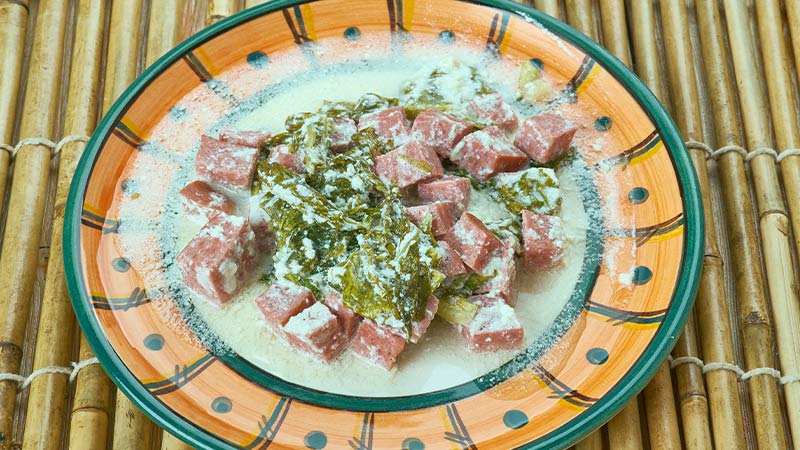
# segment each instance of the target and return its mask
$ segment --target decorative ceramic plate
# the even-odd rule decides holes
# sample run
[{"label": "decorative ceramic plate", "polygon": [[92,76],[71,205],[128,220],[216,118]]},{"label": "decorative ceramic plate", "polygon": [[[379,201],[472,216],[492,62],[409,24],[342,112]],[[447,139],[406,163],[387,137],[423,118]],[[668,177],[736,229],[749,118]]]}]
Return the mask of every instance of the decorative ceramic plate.
[{"label": "decorative ceramic plate", "polygon": [[[657,100],[623,64],[575,30],[536,11],[508,1],[406,0],[324,0],[316,1],[274,1],[243,12],[200,32],[160,59],[127,90],[102,121],[81,160],[70,193],[63,239],[69,289],[80,324],[103,366],[122,391],[161,426],[191,444],[200,448],[453,449],[561,448],[570,445],[604,423],[643,388],[672,347],[691,308],[700,272],[703,238],[703,215],[695,176],[678,131]],[[155,209],[141,211],[142,220],[159,220],[158,202],[173,201],[180,153],[196,145],[201,134],[213,129],[239,105],[276,85],[323,68],[401,53],[412,40],[445,55],[454,42],[491,57],[486,61],[536,62],[556,88],[571,95],[570,108],[581,111],[583,134],[602,138],[604,145],[581,153],[592,187],[582,196],[590,223],[579,281],[548,335],[548,345],[534,345],[494,371],[447,389],[397,397],[350,396],[306,388],[263,370],[235,353],[208,350],[202,339],[196,339],[180,303],[148,295],[145,283],[170,261],[154,244],[147,260],[154,272],[136,271],[115,244],[120,235],[119,196],[136,194],[126,178],[131,166],[147,158],[161,158],[151,190],[160,193]],[[302,63],[286,65],[277,56],[297,52]],[[148,144],[167,148],[157,156],[140,150]],[[161,237],[144,235],[138,238],[146,248]]]}]

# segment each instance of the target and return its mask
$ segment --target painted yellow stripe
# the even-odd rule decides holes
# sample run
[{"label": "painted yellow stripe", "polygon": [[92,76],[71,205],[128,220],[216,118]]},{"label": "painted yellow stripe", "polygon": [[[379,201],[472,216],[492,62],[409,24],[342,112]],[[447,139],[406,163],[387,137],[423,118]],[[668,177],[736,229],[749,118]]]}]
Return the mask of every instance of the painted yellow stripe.
[{"label": "painted yellow stripe", "polygon": [[405,30],[411,31],[412,21],[413,23],[414,7],[414,0],[404,0],[403,5],[403,22],[402,24]]},{"label": "painted yellow stripe", "polygon": [[655,236],[650,239],[650,242],[658,242],[668,240],[674,238],[674,237],[683,235],[684,231],[684,226],[682,225],[667,233]]},{"label": "painted yellow stripe", "polygon": [[[158,382],[161,382],[175,375],[173,374],[166,376],[162,376],[161,378],[153,379],[140,379],[140,384],[146,384]],[[191,366],[204,357],[208,354],[200,354],[199,356],[192,360],[184,364],[187,367]]]},{"label": "painted yellow stripe", "polygon": [[589,74],[584,81],[578,88],[576,92],[578,94],[580,94],[586,90],[593,82],[599,75],[602,70],[599,64],[595,63],[592,68]]},{"label": "painted yellow stripe", "polygon": [[514,20],[509,20],[509,22],[505,32],[505,35],[503,41],[500,46],[499,50],[501,54],[504,54],[509,44],[513,40],[512,33],[512,27],[514,23]]},{"label": "painted yellow stripe", "polygon": [[317,36],[316,34],[311,6],[310,4],[305,4],[300,7],[302,14],[306,32],[309,38],[313,40],[317,40]]},{"label": "painted yellow stripe", "polygon": [[634,158],[629,162],[629,165],[633,165],[641,163],[647,160],[665,148],[662,140],[652,148],[645,153]]},{"label": "painted yellow stripe", "polygon": [[144,130],[140,127],[132,122],[129,118],[123,117],[120,122],[126,127],[130,130],[143,141],[147,141],[149,138],[149,134]]}]

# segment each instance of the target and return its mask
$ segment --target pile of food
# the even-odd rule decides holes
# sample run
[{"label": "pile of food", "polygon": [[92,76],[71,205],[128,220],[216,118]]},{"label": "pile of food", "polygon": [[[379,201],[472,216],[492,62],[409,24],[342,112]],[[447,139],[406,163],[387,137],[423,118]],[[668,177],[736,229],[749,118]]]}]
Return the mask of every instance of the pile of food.
[{"label": "pile of food", "polygon": [[[187,217],[204,224],[176,259],[186,285],[199,296],[219,305],[238,300],[235,295],[255,277],[265,288],[255,301],[269,327],[294,347],[327,362],[349,349],[374,364],[390,370],[406,345],[419,343],[435,316],[451,323],[471,351],[493,351],[517,348],[525,334],[514,310],[516,298],[513,286],[518,260],[525,271],[548,270],[558,265],[563,249],[559,183],[552,167],[570,150],[576,127],[555,110],[520,119],[512,106],[482,79],[475,68],[456,60],[445,60],[429,73],[403,86],[401,99],[366,94],[354,102],[326,102],[318,111],[289,115],[282,133],[225,130],[217,138],[202,136],[195,164],[197,179],[180,191]],[[552,96],[552,90],[533,63],[524,63],[520,71],[519,98],[532,104]]]}]

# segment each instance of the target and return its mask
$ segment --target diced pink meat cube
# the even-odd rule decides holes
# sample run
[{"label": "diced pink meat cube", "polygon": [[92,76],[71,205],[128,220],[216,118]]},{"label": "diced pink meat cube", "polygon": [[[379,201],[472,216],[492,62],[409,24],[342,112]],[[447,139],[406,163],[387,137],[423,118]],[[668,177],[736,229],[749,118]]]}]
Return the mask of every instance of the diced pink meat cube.
[{"label": "diced pink meat cube", "polygon": [[509,132],[514,130],[518,124],[518,119],[513,107],[506,102],[499,93],[491,93],[478,96],[469,103],[468,107],[478,120],[490,124],[495,125],[504,130]]},{"label": "diced pink meat cube", "polygon": [[451,154],[450,159],[461,167],[465,169],[478,179],[484,181],[501,172],[511,172],[520,170],[528,164],[528,157],[511,143],[500,128],[492,126],[470,134],[460,141]]},{"label": "diced pink meat cube", "polygon": [[426,332],[434,318],[438,309],[439,299],[433,295],[431,295],[426,306],[425,315],[419,320],[412,323],[412,332],[409,341],[412,343],[417,343]]},{"label": "diced pink meat cube", "polygon": [[472,321],[465,325],[458,325],[458,328],[466,342],[469,350],[475,352],[486,352],[502,350],[508,350],[516,348],[522,343],[524,336],[524,331],[515,313],[514,309],[502,301],[496,300],[492,302],[483,302]]},{"label": "diced pink meat cube", "polygon": [[484,269],[484,273],[488,275],[495,272],[497,274],[474,292],[477,294],[487,294],[495,298],[500,299],[511,306],[515,306],[516,302],[516,296],[514,295],[513,286],[516,275],[516,265],[514,248],[509,245],[504,245],[490,261]]},{"label": "diced pink meat cube", "polygon": [[345,306],[342,302],[341,294],[335,291],[331,291],[325,298],[325,303],[337,317],[344,331],[347,336],[352,336],[362,319],[358,314]]},{"label": "diced pink meat cube", "polygon": [[259,154],[258,150],[254,148],[222,141],[203,135],[195,164],[196,173],[201,177],[211,182],[233,190],[250,190]]},{"label": "diced pink meat cube", "polygon": [[468,178],[453,176],[445,176],[441,178],[419,183],[417,187],[417,194],[419,199],[426,202],[434,202],[438,201],[445,202],[450,202],[454,204],[456,216],[460,216],[466,209],[470,199],[471,193],[471,183]]},{"label": "diced pink meat cube", "polygon": [[431,230],[435,236],[440,236],[446,233],[452,229],[455,221],[454,216],[454,207],[452,203],[448,202],[437,202],[424,205],[406,207],[405,212],[412,222],[420,226],[429,214],[431,222]]},{"label": "diced pink meat cube", "polygon": [[270,286],[266,291],[256,298],[256,304],[261,311],[268,323],[277,328],[282,327],[294,316],[312,305],[314,301],[312,292],[306,288],[290,283],[277,283]]},{"label": "diced pink meat cube", "polygon": [[354,352],[369,362],[389,370],[393,367],[398,356],[403,351],[407,341],[387,327],[382,326],[369,319],[365,319],[361,323],[351,345]]},{"label": "diced pink meat cube", "polygon": [[463,214],[451,231],[441,238],[452,247],[461,258],[464,263],[473,270],[477,272],[482,273],[487,264],[503,244],[477,217],[468,212]]},{"label": "diced pink meat cube", "polygon": [[473,126],[467,122],[445,113],[431,109],[423,112],[418,115],[415,120],[412,127],[412,133],[415,139],[418,139],[429,144],[441,158],[449,158],[451,152],[457,143],[473,130]]},{"label": "diced pink meat cube", "polygon": [[275,236],[271,227],[270,218],[261,206],[261,196],[256,196],[249,197],[249,206],[248,219],[255,235],[257,249],[264,254],[271,254],[275,248]]},{"label": "diced pink meat cube", "polygon": [[402,106],[398,106],[363,115],[359,120],[358,127],[358,132],[368,128],[373,128],[377,135],[385,139],[392,140],[395,146],[402,145],[410,140],[411,132],[410,123]]},{"label": "diced pink meat cube", "polygon": [[357,129],[355,122],[353,120],[346,117],[338,117],[333,119],[334,127],[330,137],[330,150],[334,152],[342,152],[348,150],[352,144],[352,136],[356,133]]},{"label": "diced pink meat cube", "polygon": [[202,181],[196,180],[186,185],[179,193],[181,197],[184,210],[189,218],[195,222],[202,223],[206,221],[211,217],[219,213],[232,214],[235,209],[235,204],[225,195],[215,191],[206,183]]},{"label": "diced pink meat cube", "polygon": [[281,144],[271,149],[269,157],[269,162],[276,163],[281,165],[298,173],[304,173],[305,171],[303,159],[298,152],[292,153],[287,144]]},{"label": "diced pink meat cube", "polygon": [[270,138],[271,134],[270,132],[255,130],[241,130],[223,129],[219,135],[221,140],[229,143],[251,147],[258,148],[260,144]]},{"label": "diced pink meat cube", "polygon": [[522,228],[524,252],[524,262],[527,270],[540,269],[549,269],[555,267],[563,255],[564,232],[561,217],[537,214],[527,210],[522,211],[523,224]]},{"label": "diced pink meat cube", "polygon": [[516,137],[514,143],[532,159],[543,164],[554,160],[568,152],[573,138],[577,130],[575,125],[557,113],[545,113],[540,115],[530,117],[524,120]]},{"label": "diced pink meat cube", "polygon": [[412,141],[385,154],[376,156],[374,171],[386,183],[394,182],[401,188],[406,188],[419,182],[441,177],[444,172],[440,161],[436,154],[427,144],[417,141]]},{"label": "diced pink meat cube", "polygon": [[325,361],[329,361],[339,355],[345,347],[346,339],[339,322],[337,318],[324,304],[316,302],[311,306],[303,310],[290,318],[283,328],[286,337],[293,346],[320,358]]},{"label": "diced pink meat cube", "polygon": [[451,277],[467,273],[469,270],[464,264],[461,258],[455,251],[446,241],[443,240],[438,242],[440,249],[441,247],[443,255],[440,257],[438,270],[442,272],[447,277]]},{"label": "diced pink meat cube", "polygon": [[255,235],[247,221],[242,217],[224,214],[216,214],[208,222],[177,256],[177,263],[187,287],[212,302],[223,305],[235,295],[250,276],[257,262],[258,256],[255,243]]}]

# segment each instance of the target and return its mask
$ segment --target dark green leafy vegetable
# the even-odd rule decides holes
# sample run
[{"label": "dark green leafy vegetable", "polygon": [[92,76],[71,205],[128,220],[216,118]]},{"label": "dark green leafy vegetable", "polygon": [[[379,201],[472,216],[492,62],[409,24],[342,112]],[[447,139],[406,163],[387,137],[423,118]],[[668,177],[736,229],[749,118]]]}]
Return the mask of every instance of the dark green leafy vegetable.
[{"label": "dark green leafy vegetable", "polygon": [[368,93],[361,96],[356,103],[353,109],[353,114],[357,119],[363,115],[378,111],[379,110],[391,108],[399,105],[399,99],[385,97],[372,93]]},{"label": "dark green leafy vegetable", "polygon": [[445,59],[432,71],[426,76],[406,83],[403,88],[403,98],[407,114],[411,118],[428,109],[434,109],[449,113],[458,112],[471,100],[480,95],[492,92],[488,85],[480,75],[477,68],[453,59]]},{"label": "dark green leafy vegetable", "polygon": [[553,169],[533,167],[523,171],[503,174],[490,179],[488,183],[491,188],[489,192],[496,199],[504,203],[508,210],[517,215],[523,210],[528,210],[543,214],[553,214],[557,209],[561,201],[559,190],[559,184]]}]

